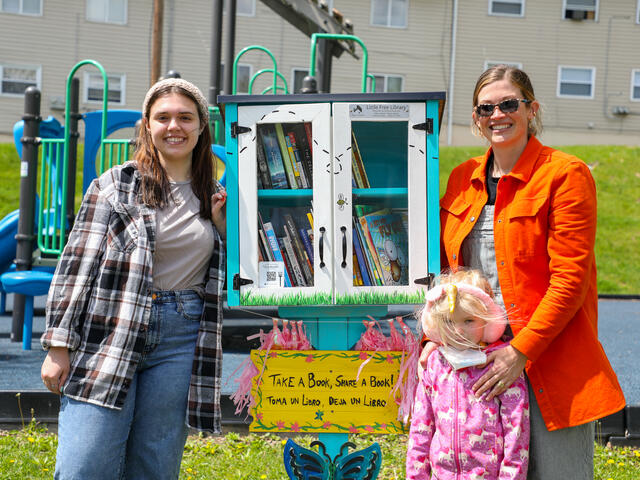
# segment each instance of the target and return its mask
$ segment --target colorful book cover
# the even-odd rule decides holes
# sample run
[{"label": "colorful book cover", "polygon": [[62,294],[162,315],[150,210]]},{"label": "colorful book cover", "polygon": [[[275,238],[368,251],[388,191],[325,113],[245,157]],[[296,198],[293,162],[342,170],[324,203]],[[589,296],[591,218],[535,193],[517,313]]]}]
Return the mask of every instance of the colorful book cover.
[{"label": "colorful book cover", "polygon": [[295,279],[294,286],[306,286],[306,283],[300,267],[300,265],[294,251],[291,240],[289,234],[285,228],[285,236],[280,239],[282,242],[283,246],[288,258],[288,262],[290,266],[290,270],[293,272],[293,276]]},{"label": "colorful book cover", "polygon": [[261,135],[257,135],[257,141],[256,150],[257,156],[258,178],[259,182],[263,189],[271,189],[272,187],[271,178],[266,157]]},{"label": "colorful book cover", "polygon": [[299,152],[300,152],[302,167],[310,189],[313,185],[313,155],[311,145],[308,141],[308,139],[304,124],[298,123],[288,124],[289,134],[295,136],[295,143]]},{"label": "colorful book cover", "polygon": [[384,285],[382,274],[379,264],[378,256],[376,250],[373,245],[366,221],[363,217],[367,214],[375,212],[378,213],[390,213],[389,209],[379,210],[376,207],[371,205],[355,205],[354,209],[356,213],[357,224],[363,249],[370,268],[370,275],[372,278],[372,282],[375,278],[375,285]]},{"label": "colorful book cover", "polygon": [[307,230],[303,228],[299,228],[298,231],[304,247],[308,257],[313,266],[314,260],[313,247],[311,239]]},{"label": "colorful book cover", "polygon": [[356,286],[363,286],[363,279],[361,275],[360,270],[357,259],[355,253],[354,253],[352,257],[353,267],[353,285]]},{"label": "colorful book cover", "polygon": [[401,215],[394,213],[380,214],[372,213],[363,217],[367,224],[372,242],[375,247],[383,277],[383,281],[384,285],[408,285],[408,240]]},{"label": "colorful book cover", "polygon": [[299,189],[299,179],[296,179],[296,169],[293,164],[287,147],[283,130],[282,124],[276,122],[275,127],[276,136],[288,181],[291,189]]},{"label": "colorful book cover", "polygon": [[[265,222],[263,226],[267,239],[275,261],[283,262],[284,264],[284,259],[280,248],[279,243],[272,225],[270,222]],[[292,285],[291,281],[288,274],[287,270],[285,268],[285,287],[291,287]]]},{"label": "colorful book cover", "polygon": [[307,256],[301,241],[298,236],[297,232],[298,230],[291,214],[285,213],[283,216],[286,231],[287,229],[296,255],[299,260],[302,271],[307,285],[313,285],[313,267]]},{"label": "colorful book cover", "polygon": [[275,189],[284,189],[288,188],[287,178],[276,136],[275,129],[270,125],[259,125],[259,134],[261,135],[265,154],[267,160],[272,186]]},{"label": "colorful book cover", "polygon": [[352,228],[353,230],[353,245],[354,253],[359,267],[361,278],[362,276],[363,285],[368,286],[373,285],[370,278],[369,274],[368,269],[360,241],[359,235],[355,223]]},{"label": "colorful book cover", "polygon": [[277,238],[283,258],[285,266],[285,269],[292,283],[292,286],[298,286],[294,275],[290,258],[287,252],[283,241],[283,237],[279,237]]}]

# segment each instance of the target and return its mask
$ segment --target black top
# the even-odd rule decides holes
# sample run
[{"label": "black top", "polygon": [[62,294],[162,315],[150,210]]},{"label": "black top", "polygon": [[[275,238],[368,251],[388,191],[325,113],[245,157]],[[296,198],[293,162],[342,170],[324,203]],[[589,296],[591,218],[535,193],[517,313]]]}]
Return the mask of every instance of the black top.
[{"label": "black top", "polygon": [[497,192],[497,185],[499,181],[500,177],[493,177],[490,172],[492,171],[493,163],[493,156],[492,154],[487,162],[486,173],[486,185],[488,196],[487,205],[495,205],[496,196]]}]

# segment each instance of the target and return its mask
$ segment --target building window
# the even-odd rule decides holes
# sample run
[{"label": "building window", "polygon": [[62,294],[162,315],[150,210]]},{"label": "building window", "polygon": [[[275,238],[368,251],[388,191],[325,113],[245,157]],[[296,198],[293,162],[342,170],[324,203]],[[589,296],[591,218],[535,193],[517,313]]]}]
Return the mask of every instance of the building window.
[{"label": "building window", "polygon": [[500,61],[493,61],[487,60],[484,64],[484,70],[486,70],[493,67],[501,65],[504,65],[517,68],[521,70],[522,70],[522,63],[518,62]]},{"label": "building window", "polygon": [[[103,102],[104,82],[102,75],[97,73],[84,72],[84,85],[83,89],[85,102]],[[122,74],[107,74],[108,82],[108,104],[125,105],[125,84],[126,76]]]},{"label": "building window", "polygon": [[403,77],[395,75],[379,74],[373,74],[375,78],[375,93],[388,93],[401,92],[403,89]]},{"label": "building window", "polygon": [[126,24],[127,20],[127,0],[87,0],[86,7],[86,17],[88,21],[103,23]]},{"label": "building window", "polygon": [[587,98],[594,98],[595,67],[573,67],[559,66],[558,87],[557,96],[562,97]]},{"label": "building window", "polygon": [[309,70],[300,68],[292,68],[292,75],[293,79],[292,84],[290,90],[294,93],[301,93],[304,78],[309,75]]},{"label": "building window", "polygon": [[408,23],[408,4],[409,0],[372,0],[371,7],[371,25],[390,27],[406,28]]},{"label": "building window", "polygon": [[22,96],[27,88],[31,85],[41,89],[41,67],[20,65],[0,64],[0,94],[7,95]]},{"label": "building window", "polygon": [[42,16],[42,0],[0,0],[0,11],[4,13],[10,13],[26,15],[33,15]]},{"label": "building window", "polygon": [[[237,64],[236,94],[244,94],[248,93],[249,82],[251,78],[252,74],[252,69],[251,65],[243,64]],[[225,79],[224,72],[225,68],[224,64],[221,64],[220,73],[221,84],[223,84]],[[226,92],[225,90],[224,94],[230,94],[233,92]],[[264,76],[268,76],[265,73]],[[255,93],[260,93],[258,92],[252,92]]]},{"label": "building window", "polygon": [[489,0],[489,15],[495,15],[516,16],[520,17],[524,16],[525,4],[525,0]]},{"label": "building window", "polygon": [[590,20],[595,21],[597,20],[598,4],[598,0],[564,0],[563,14],[563,18],[570,20]]},{"label": "building window", "polygon": [[640,69],[632,69],[631,88],[631,100],[640,101]]},{"label": "building window", "polygon": [[[255,16],[255,0],[237,0],[236,5],[236,14],[242,16]],[[227,9],[227,5],[228,1],[224,0],[223,3],[223,13],[226,13]]]}]

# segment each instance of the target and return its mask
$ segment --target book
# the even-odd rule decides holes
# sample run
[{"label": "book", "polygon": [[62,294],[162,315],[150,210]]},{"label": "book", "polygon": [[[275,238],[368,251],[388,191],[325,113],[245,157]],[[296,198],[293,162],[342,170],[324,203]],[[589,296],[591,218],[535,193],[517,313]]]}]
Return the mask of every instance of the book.
[{"label": "book", "polygon": [[288,124],[288,132],[294,136],[296,145],[300,153],[303,170],[307,180],[308,188],[313,188],[313,154],[311,144],[308,139],[304,124],[298,123]]},{"label": "book", "polygon": [[[274,258],[274,261],[279,262],[284,262],[284,258],[281,251],[280,246],[271,222],[264,222],[263,225],[264,231]],[[288,274],[288,272],[285,268],[284,275],[284,283],[285,287],[291,287],[292,285],[291,281]]]},{"label": "book", "polygon": [[301,268],[307,285],[314,285],[313,270],[313,266],[308,258],[301,241],[298,236],[298,230],[291,214],[287,213],[283,215],[285,231],[288,231],[295,253],[300,263]]},{"label": "book", "polygon": [[290,188],[292,189],[296,189],[300,188],[299,174],[296,176],[297,167],[293,166],[295,162],[292,162],[286,142],[282,126],[280,123],[276,123],[275,126],[276,137],[280,150],[283,161],[284,167]]},{"label": "book", "polygon": [[368,244],[365,239],[365,235],[359,222],[357,218],[355,220],[356,228],[360,242],[361,248],[370,280],[372,286],[382,285],[381,277],[376,270],[376,266],[368,246]]},{"label": "book", "polygon": [[352,142],[352,151],[354,166],[355,171],[357,172],[357,176],[361,179],[361,186],[358,188],[370,188],[370,185],[364,164],[356,139],[354,132],[352,130],[351,134]]},{"label": "book", "polygon": [[[363,216],[379,210],[375,207],[370,205],[354,205],[354,210],[356,214],[357,225],[361,240],[361,244],[370,268],[370,274],[372,281],[376,281],[371,285],[384,285],[382,278],[382,273],[379,264],[378,256],[376,250],[373,245],[366,221]],[[383,213],[389,213],[389,210],[384,210]]]},{"label": "book", "polygon": [[264,148],[261,135],[257,135],[257,140],[256,149],[257,159],[258,175],[259,185],[264,189],[271,189],[272,187],[271,179],[267,161],[265,154]]},{"label": "book", "polygon": [[260,249],[263,253],[264,261],[274,261],[273,254],[270,247],[262,226],[263,225],[259,225],[258,231],[260,239],[259,243],[260,245]]},{"label": "book", "polygon": [[373,284],[369,275],[368,267],[366,261],[362,248],[361,242],[354,220],[353,231],[353,247],[355,258],[357,262],[362,280],[364,286],[368,286],[374,285]]},{"label": "book", "polygon": [[384,285],[408,285],[408,241],[401,214],[381,211],[365,215],[363,218],[367,224],[373,245],[376,251]]},{"label": "book", "polygon": [[259,136],[261,136],[265,154],[267,160],[271,183],[273,189],[284,189],[288,188],[288,184],[281,153],[278,144],[275,131],[272,125],[263,124],[258,127]]},{"label": "book", "polygon": [[293,271],[298,286],[307,286],[307,284],[301,270],[300,264],[294,250],[289,233],[285,228],[285,235],[282,239],[286,251],[290,260],[291,267]]},{"label": "book", "polygon": [[295,163],[301,184],[301,188],[309,188],[309,183],[304,169],[302,163],[302,159],[301,154],[297,146],[295,135],[293,132],[289,131],[290,132],[285,132],[285,139],[289,152],[291,159]]},{"label": "book", "polygon": [[363,280],[355,253],[354,253],[352,257],[353,267],[353,285],[356,286],[362,286],[363,284]]},{"label": "book", "polygon": [[351,149],[352,167],[352,187],[357,188],[364,188],[363,184],[363,180],[358,166],[357,166],[355,154],[353,148]]},{"label": "book", "polygon": [[[299,228],[298,231],[299,235],[308,257],[312,265],[314,264],[314,259],[313,246],[311,238],[309,234],[309,230],[304,228]],[[311,233],[312,236],[312,230]]]}]

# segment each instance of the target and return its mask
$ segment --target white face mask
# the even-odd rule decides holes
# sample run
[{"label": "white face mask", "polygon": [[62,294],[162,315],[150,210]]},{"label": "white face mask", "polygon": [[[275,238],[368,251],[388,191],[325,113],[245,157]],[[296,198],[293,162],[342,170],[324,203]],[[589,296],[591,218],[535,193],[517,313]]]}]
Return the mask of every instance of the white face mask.
[{"label": "white face mask", "polygon": [[454,370],[456,370],[472,366],[479,365],[486,363],[487,358],[485,353],[479,350],[473,349],[458,350],[452,347],[444,346],[440,346],[438,349],[450,364]]}]

